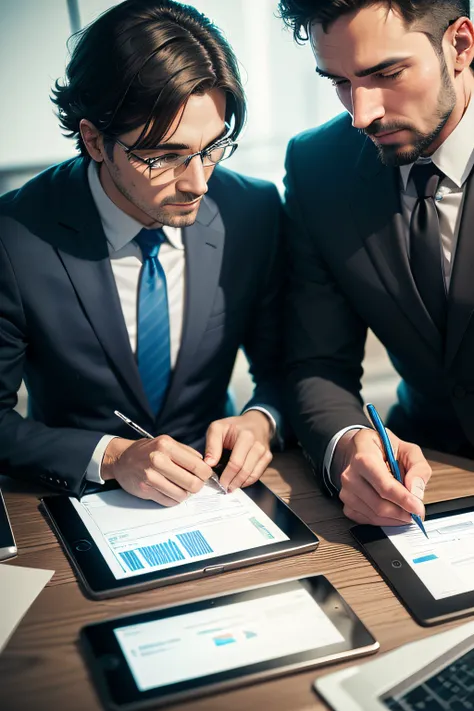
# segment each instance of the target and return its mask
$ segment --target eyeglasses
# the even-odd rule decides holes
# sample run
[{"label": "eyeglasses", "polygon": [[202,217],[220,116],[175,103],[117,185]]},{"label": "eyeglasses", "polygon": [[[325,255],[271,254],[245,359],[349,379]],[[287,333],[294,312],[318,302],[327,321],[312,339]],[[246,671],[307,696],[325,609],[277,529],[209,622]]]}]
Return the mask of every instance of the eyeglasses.
[{"label": "eyeglasses", "polygon": [[126,145],[116,137],[104,135],[107,139],[116,143],[124,150],[130,162],[134,160],[147,167],[149,172],[149,178],[159,175],[167,171],[172,170],[177,174],[185,171],[193,158],[200,156],[204,167],[210,167],[230,158],[238,147],[237,143],[228,138],[221,139],[214,144],[200,151],[186,155],[180,155],[176,153],[169,153],[153,158],[144,158],[138,155]]}]

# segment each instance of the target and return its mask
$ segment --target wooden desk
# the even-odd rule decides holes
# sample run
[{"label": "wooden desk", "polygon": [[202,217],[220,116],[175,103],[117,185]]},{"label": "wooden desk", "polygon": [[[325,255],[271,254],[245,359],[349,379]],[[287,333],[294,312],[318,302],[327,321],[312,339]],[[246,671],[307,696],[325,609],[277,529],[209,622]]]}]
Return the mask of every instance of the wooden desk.
[{"label": "wooden desk", "polygon": [[[425,630],[415,623],[366,559],[354,546],[349,532],[350,522],[343,517],[339,504],[322,496],[308,467],[298,452],[276,456],[272,468],[264,475],[264,481],[291,506],[316,532],[321,541],[315,552],[236,571],[209,578],[99,602],[92,602],[82,595],[68,562],[53,534],[38,509],[38,497],[10,480],[0,477],[20,554],[11,564],[52,569],[57,572],[30,609],[0,657],[0,710],[5,711],[94,711],[101,708],[77,645],[79,629],[86,623],[195,597],[230,591],[245,586],[323,572],[339,590],[379,641],[382,652],[449,627],[456,623]],[[309,671],[172,707],[178,711],[225,711],[250,710],[295,711],[326,709],[325,704],[312,692],[311,683],[316,676],[337,667],[333,666],[317,671]],[[428,502],[474,494],[474,462],[431,454],[434,472],[427,494]]]}]

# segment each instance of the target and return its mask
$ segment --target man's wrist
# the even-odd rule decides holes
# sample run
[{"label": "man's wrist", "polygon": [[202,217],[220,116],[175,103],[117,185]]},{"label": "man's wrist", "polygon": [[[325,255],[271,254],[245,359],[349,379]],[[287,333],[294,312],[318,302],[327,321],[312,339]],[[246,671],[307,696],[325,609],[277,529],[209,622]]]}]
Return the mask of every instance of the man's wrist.
[{"label": "man's wrist", "polygon": [[339,491],[341,487],[341,474],[348,465],[350,457],[350,452],[352,448],[352,440],[360,430],[358,429],[351,429],[342,436],[336,446],[331,465],[331,479]]},{"label": "man's wrist", "polygon": [[252,409],[245,412],[240,416],[246,420],[254,431],[259,432],[261,440],[269,443],[272,437],[273,426],[270,419],[262,410]]},{"label": "man's wrist", "polygon": [[136,440],[129,440],[116,437],[109,444],[105,450],[101,466],[100,473],[104,481],[115,479],[115,469],[116,465],[124,451],[130,447],[134,442]]}]

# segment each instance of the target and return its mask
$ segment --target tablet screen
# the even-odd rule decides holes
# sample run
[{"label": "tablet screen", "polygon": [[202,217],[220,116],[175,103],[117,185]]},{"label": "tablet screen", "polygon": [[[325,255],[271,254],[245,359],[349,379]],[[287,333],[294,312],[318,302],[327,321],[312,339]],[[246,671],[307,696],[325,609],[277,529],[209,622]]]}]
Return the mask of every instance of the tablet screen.
[{"label": "tablet screen", "polygon": [[135,625],[115,628],[114,632],[138,689],[143,691],[213,674],[343,642],[344,638],[311,595],[300,583],[295,583],[292,590],[285,592],[219,606]]},{"label": "tablet screen", "polygon": [[383,527],[384,532],[434,598],[438,600],[467,592],[474,591],[474,511],[428,519],[424,523],[429,539],[425,537],[415,524],[398,528],[392,527]]},{"label": "tablet screen", "polygon": [[175,507],[165,508],[153,502],[137,498],[120,489],[84,496],[80,501],[71,497],[71,502],[103,556],[115,578],[120,579],[196,562],[288,540],[288,536],[241,490],[225,495],[205,485],[201,491]]}]

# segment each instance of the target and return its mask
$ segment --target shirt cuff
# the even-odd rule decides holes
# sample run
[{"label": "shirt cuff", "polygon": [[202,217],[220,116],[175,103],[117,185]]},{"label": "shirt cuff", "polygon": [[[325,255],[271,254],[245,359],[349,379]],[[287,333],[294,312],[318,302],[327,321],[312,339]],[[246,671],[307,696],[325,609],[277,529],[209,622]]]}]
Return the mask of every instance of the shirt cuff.
[{"label": "shirt cuff", "polygon": [[86,480],[98,484],[104,484],[105,482],[101,476],[101,466],[105,452],[110,441],[116,438],[116,436],[104,435],[97,444],[86,470],[85,475]]},{"label": "shirt cuff", "polygon": [[334,483],[331,477],[331,467],[334,454],[336,447],[343,435],[352,430],[369,429],[366,425],[353,425],[342,429],[331,439],[326,449],[323,465],[323,475],[326,486],[332,492],[339,492],[339,490]]}]

